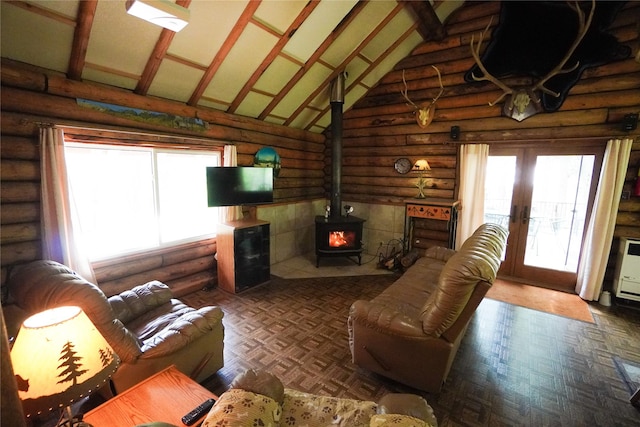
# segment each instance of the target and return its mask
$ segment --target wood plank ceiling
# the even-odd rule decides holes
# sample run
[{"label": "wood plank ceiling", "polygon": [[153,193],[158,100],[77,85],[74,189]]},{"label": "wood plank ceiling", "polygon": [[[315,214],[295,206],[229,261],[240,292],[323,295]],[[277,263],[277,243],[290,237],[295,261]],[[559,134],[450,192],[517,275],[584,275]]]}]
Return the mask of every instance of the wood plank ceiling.
[{"label": "wood plank ceiling", "polygon": [[130,90],[138,94],[175,100],[193,106],[205,107],[315,132],[322,132],[330,123],[329,85],[339,72],[347,71],[344,109],[347,110],[422,41],[440,39],[444,33],[442,23],[463,1],[436,2],[401,0],[311,0],[177,0],[177,4],[190,9],[190,22],[182,31],[175,33],[127,14],[124,0],[42,0],[38,1],[1,1],[1,57],[64,73],[71,79],[96,82]]}]

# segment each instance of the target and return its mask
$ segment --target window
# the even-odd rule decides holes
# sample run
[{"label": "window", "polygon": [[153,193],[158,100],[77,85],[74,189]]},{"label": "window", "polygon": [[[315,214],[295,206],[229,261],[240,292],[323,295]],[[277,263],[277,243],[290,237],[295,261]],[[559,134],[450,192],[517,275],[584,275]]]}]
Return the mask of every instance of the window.
[{"label": "window", "polygon": [[87,144],[66,144],[65,149],[68,175],[73,199],[78,213],[82,235],[92,260],[103,259],[145,249],[155,248],[192,240],[215,233],[219,217],[218,208],[208,208],[207,203],[206,180],[206,166],[221,166],[221,151],[196,151],[168,150],[146,147],[130,147]]}]

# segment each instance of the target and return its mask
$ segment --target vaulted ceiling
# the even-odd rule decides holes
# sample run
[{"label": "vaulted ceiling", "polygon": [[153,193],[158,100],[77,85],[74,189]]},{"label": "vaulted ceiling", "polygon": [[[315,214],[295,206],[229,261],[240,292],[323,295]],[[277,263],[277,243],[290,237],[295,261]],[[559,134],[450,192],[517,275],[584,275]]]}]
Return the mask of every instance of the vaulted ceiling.
[{"label": "vaulted ceiling", "polygon": [[344,110],[348,109],[420,43],[443,36],[442,22],[464,1],[382,0],[368,1],[346,0],[176,0],[190,11],[190,22],[182,31],[175,33],[127,14],[124,0],[1,1],[1,57],[60,72],[72,79],[96,82],[130,90],[138,94],[175,100],[193,106],[205,107],[320,133],[330,124],[329,85],[339,72],[347,71]]}]

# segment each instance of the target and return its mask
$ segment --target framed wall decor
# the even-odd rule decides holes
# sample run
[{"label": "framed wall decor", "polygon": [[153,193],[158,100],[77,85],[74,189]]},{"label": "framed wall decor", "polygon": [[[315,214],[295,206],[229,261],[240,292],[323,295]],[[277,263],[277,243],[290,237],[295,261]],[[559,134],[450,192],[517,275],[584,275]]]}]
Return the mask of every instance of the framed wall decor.
[{"label": "framed wall decor", "polygon": [[254,167],[270,167],[274,169],[273,174],[274,178],[277,177],[281,168],[281,160],[279,155],[276,150],[271,147],[264,147],[257,151],[254,157]]}]

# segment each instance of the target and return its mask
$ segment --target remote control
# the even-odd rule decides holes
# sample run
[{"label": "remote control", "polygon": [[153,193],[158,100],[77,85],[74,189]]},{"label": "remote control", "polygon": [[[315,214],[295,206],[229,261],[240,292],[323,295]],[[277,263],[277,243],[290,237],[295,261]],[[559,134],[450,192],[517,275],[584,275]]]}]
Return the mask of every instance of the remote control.
[{"label": "remote control", "polygon": [[207,400],[182,417],[182,421],[185,425],[190,426],[194,424],[195,422],[209,411],[215,403],[217,401],[212,398]]}]

